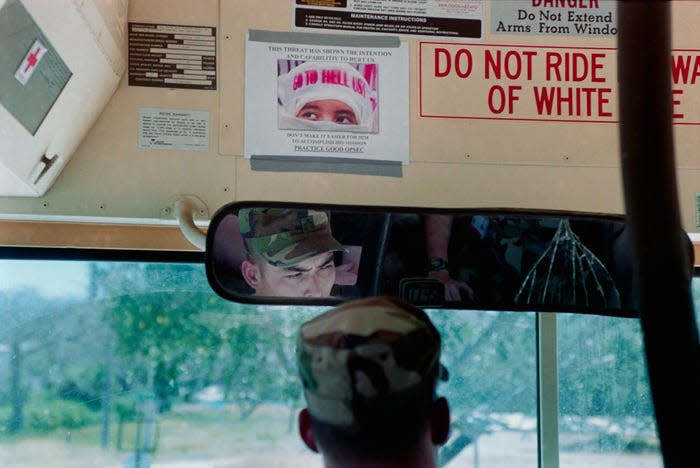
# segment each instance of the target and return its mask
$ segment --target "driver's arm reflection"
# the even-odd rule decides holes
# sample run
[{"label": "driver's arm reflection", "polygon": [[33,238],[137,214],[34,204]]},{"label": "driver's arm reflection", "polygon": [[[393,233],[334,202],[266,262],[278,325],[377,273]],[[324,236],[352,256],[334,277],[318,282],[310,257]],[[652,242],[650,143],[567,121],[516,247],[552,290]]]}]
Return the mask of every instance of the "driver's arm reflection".
[{"label": "driver's arm reflection", "polygon": [[426,250],[428,261],[428,269],[427,276],[439,280],[445,286],[445,300],[449,302],[460,301],[468,301],[472,302],[474,299],[474,293],[471,287],[464,281],[452,278],[449,269],[449,245],[452,231],[453,219],[452,215],[426,215],[424,220],[425,226]]}]

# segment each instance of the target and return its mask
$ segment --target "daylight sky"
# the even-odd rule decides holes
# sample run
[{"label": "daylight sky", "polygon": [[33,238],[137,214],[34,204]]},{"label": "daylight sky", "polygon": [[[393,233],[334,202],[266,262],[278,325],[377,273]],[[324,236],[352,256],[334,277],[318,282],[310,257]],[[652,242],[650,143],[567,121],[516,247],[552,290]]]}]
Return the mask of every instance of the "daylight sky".
[{"label": "daylight sky", "polygon": [[6,260],[0,260],[0,292],[30,287],[39,290],[45,297],[69,297],[84,296],[87,290],[88,280],[87,262],[56,261]]}]

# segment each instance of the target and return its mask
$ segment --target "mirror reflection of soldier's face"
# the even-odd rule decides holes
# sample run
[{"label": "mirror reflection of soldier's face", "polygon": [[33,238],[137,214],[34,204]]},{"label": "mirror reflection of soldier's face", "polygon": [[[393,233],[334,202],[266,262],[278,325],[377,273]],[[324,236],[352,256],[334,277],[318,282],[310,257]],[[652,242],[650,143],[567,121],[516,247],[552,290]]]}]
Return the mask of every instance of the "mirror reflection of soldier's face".
[{"label": "mirror reflection of soldier's face", "polygon": [[352,108],[343,101],[330,99],[325,99],[307,102],[297,113],[296,117],[307,120],[318,121],[328,121],[343,125],[357,125],[357,118]]},{"label": "mirror reflection of soldier's face", "polygon": [[262,296],[289,297],[325,297],[330,296],[332,287],[335,281],[335,266],[333,262],[333,253],[327,252],[310,258],[291,267],[277,267],[263,261],[261,265],[249,263],[248,268],[252,268],[248,275],[244,273],[246,280],[256,291],[255,295]]}]

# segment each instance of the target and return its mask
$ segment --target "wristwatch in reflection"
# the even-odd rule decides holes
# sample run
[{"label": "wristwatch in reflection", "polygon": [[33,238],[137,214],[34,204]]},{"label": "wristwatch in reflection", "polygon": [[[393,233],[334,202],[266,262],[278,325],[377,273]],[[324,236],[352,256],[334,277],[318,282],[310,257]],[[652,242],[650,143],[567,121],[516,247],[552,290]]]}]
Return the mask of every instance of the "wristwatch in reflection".
[{"label": "wristwatch in reflection", "polygon": [[429,260],[428,266],[428,270],[429,272],[446,270],[448,269],[448,265],[446,261],[442,258],[438,257],[434,257]]}]

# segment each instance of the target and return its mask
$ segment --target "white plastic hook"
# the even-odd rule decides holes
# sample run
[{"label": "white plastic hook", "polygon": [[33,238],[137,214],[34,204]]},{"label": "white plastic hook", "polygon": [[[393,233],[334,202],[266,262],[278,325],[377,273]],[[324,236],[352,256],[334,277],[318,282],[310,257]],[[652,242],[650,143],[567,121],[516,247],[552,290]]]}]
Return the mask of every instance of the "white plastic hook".
[{"label": "white plastic hook", "polygon": [[174,204],[175,215],[182,233],[187,240],[200,250],[204,251],[206,247],[206,234],[197,227],[194,221],[195,215],[206,215],[208,210],[201,200],[193,196],[187,195],[183,195],[178,198]]}]

